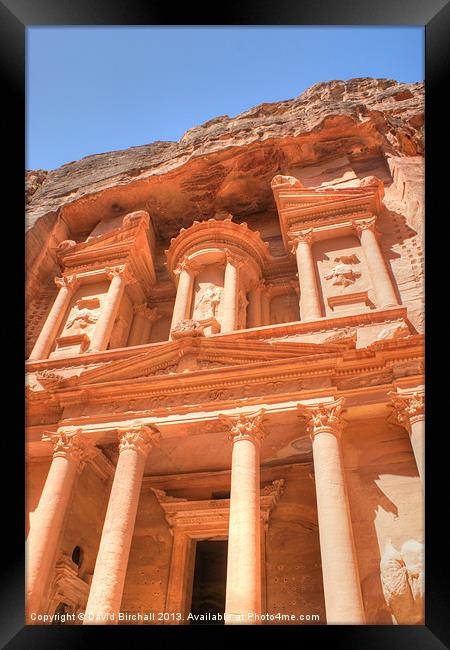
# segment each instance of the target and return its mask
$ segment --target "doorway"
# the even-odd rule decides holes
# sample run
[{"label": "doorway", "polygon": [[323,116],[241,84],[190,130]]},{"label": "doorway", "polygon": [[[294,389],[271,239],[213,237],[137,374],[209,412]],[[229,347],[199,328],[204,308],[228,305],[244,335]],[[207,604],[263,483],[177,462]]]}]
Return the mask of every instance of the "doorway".
[{"label": "doorway", "polygon": [[[204,625],[224,624],[223,616],[225,611],[226,577],[228,541],[212,541],[206,540],[197,542],[196,549],[194,575],[192,597],[191,612],[194,616],[190,623]],[[218,613],[222,616],[217,617]]]}]

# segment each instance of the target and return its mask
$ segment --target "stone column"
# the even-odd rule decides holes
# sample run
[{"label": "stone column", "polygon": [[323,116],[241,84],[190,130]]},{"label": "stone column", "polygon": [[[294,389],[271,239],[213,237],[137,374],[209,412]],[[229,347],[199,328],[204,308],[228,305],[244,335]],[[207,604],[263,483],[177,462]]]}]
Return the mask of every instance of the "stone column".
[{"label": "stone column", "polygon": [[195,273],[192,265],[187,258],[178,265],[174,272],[177,277],[178,275],[178,285],[172,320],[170,329],[171,331],[182,321],[189,318],[189,313],[192,301],[193,290]]},{"label": "stone column", "polygon": [[410,436],[413,451],[419,475],[423,484],[425,480],[425,435],[424,390],[401,393],[392,391],[389,395],[393,401],[396,417],[400,424],[406,428]]},{"label": "stone column", "polygon": [[223,303],[222,314],[221,333],[233,331],[237,329],[238,317],[239,285],[239,270],[242,264],[242,260],[227,252],[227,258],[225,270],[224,281]]},{"label": "stone column", "polygon": [[119,434],[120,450],[104,524],[83,624],[117,624],[133,533],[146,458],[150,448],[157,441],[158,433],[155,427],[147,424],[121,430]]},{"label": "stone column", "polygon": [[340,444],[343,422],[340,415],[344,399],[328,403],[324,402],[308,406],[298,404],[299,413],[307,419],[309,432],[312,440],[321,556],[327,624],[364,624],[365,618],[348,500]]},{"label": "stone column", "polygon": [[133,309],[134,313],[134,316],[129,337],[128,339],[127,346],[133,346],[148,343],[150,337],[152,325],[160,316],[156,309],[149,309],[145,303],[143,304],[134,305]]},{"label": "stone column", "polygon": [[262,325],[262,302],[261,298],[262,286],[261,281],[258,281],[251,289],[249,293],[248,320],[247,325],[248,328],[254,328],[258,327]]},{"label": "stone column", "polygon": [[80,285],[75,275],[66,277],[55,277],[55,284],[60,288],[54,303],[31,353],[29,357],[30,360],[40,360],[47,359],[61,324],[72,299],[75,289]]},{"label": "stone column", "polygon": [[120,306],[126,284],[131,280],[131,276],[126,266],[115,267],[107,270],[107,274],[111,281],[106,298],[105,302],[95,328],[91,348],[92,352],[104,350],[107,348],[111,334]]},{"label": "stone column", "polygon": [[53,458],[45,484],[36,510],[26,544],[26,603],[27,621],[31,613],[38,613],[43,606],[42,599],[47,588],[55,562],[62,531],[63,524],[77,474],[83,468],[83,458],[94,452],[93,447],[83,436],[81,430],[74,427],[59,428],[55,434],[51,434],[50,438],[53,444]]},{"label": "stone column", "polygon": [[301,321],[307,321],[316,320],[322,317],[322,313],[319,293],[316,276],[315,265],[312,252],[313,236],[313,232],[311,228],[309,230],[296,235],[292,241],[292,251],[296,256],[300,289],[300,315]]},{"label": "stone column", "polygon": [[271,291],[264,281],[262,281],[261,286],[261,321],[262,326],[271,325],[270,305]]},{"label": "stone column", "polygon": [[220,415],[220,419],[230,427],[230,438],[233,440],[228,548],[225,615],[227,624],[257,624],[252,615],[261,613],[261,587],[260,496],[260,441],[265,432],[262,425],[264,410],[262,409],[256,413],[239,415],[235,417]]},{"label": "stone column", "polygon": [[399,305],[394,290],[377,237],[375,226],[375,216],[367,221],[359,223],[353,222],[353,227],[360,240],[375,293],[377,302],[377,307],[384,308]]}]

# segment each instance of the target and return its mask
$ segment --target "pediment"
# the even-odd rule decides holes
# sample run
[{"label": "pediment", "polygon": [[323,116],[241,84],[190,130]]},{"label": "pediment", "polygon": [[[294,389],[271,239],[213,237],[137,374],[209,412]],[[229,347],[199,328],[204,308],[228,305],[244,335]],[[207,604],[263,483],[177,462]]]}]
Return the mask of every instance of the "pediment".
[{"label": "pediment", "polygon": [[369,190],[362,190],[359,188],[348,188],[340,190],[324,190],[318,191],[302,190],[283,192],[282,190],[278,195],[279,208],[285,212],[294,211],[308,211],[321,212],[329,210],[351,209],[356,206],[360,206],[366,209],[377,210],[376,192],[372,188]]},{"label": "pediment", "polygon": [[61,257],[71,256],[75,254],[100,252],[114,245],[120,244],[122,245],[133,244],[137,235],[129,230],[125,231],[119,227],[118,228],[103,234],[97,236],[80,243],[78,243],[67,249],[61,254]]},{"label": "pediment", "polygon": [[296,178],[279,176],[272,181],[272,187],[275,199],[280,216],[289,221],[294,215],[298,217],[305,216],[312,214],[318,216],[322,214],[367,211],[371,213],[378,213],[381,207],[381,202],[383,194],[383,183],[374,177],[368,177],[359,181],[359,186],[312,188],[304,187]]},{"label": "pediment", "polygon": [[227,341],[200,337],[176,341],[172,341],[148,348],[141,354],[128,359],[106,363],[101,368],[89,369],[60,383],[58,387],[82,386],[93,384],[130,380],[158,379],[162,376],[182,376],[186,373],[197,373],[213,371],[219,368],[229,368],[264,364],[302,357],[317,358],[340,354],[351,346],[349,339],[332,343],[267,342],[261,341]]}]

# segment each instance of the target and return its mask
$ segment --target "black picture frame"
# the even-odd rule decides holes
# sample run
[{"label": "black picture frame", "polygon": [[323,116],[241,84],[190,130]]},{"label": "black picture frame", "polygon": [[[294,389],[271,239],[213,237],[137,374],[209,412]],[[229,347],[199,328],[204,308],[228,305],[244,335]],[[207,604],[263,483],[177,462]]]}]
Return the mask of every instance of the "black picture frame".
[{"label": "black picture frame", "polygon": [[439,306],[447,298],[444,284],[439,284],[440,278],[448,276],[448,271],[436,272],[438,260],[445,260],[445,238],[441,233],[446,219],[445,166],[438,153],[446,153],[445,133],[448,129],[445,111],[444,81],[449,52],[450,9],[445,0],[347,0],[343,2],[282,0],[241,3],[230,2],[221,6],[175,5],[127,0],[0,0],[0,57],[3,80],[3,126],[13,137],[10,145],[3,144],[2,156],[7,165],[3,193],[3,242],[15,254],[12,263],[4,264],[4,323],[7,327],[3,339],[5,352],[11,354],[11,360],[4,360],[3,374],[9,390],[4,401],[3,436],[3,466],[13,469],[3,492],[3,574],[0,584],[0,641],[3,648],[14,649],[103,647],[111,641],[130,648],[161,641],[189,643],[211,633],[211,628],[201,627],[189,628],[134,626],[24,626],[24,547],[23,543],[24,449],[23,431],[25,407],[23,395],[23,366],[17,361],[24,346],[24,320],[16,316],[24,314],[23,291],[23,222],[25,151],[25,33],[28,26],[40,25],[210,25],[423,25],[426,37],[426,301],[426,379],[427,393],[426,438],[426,626],[251,626],[221,626],[220,637],[229,642],[236,636],[242,641],[284,643],[287,633],[295,644],[312,642],[331,643],[333,648],[433,650],[450,646],[449,608],[450,600],[446,523],[445,497],[449,490],[445,482],[448,472],[448,458],[443,447],[448,437],[446,426],[446,377],[440,378],[437,374],[444,364],[446,321],[440,318]]}]

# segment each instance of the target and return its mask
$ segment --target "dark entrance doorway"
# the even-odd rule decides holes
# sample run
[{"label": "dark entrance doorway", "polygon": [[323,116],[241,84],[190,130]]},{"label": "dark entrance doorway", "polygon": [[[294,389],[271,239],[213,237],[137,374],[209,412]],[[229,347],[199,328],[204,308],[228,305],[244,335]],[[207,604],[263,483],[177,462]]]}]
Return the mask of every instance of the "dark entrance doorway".
[{"label": "dark entrance doorway", "polygon": [[[228,541],[198,541],[196,547],[196,553],[191,613],[196,616],[205,616],[207,618],[191,619],[191,624],[224,624],[223,616],[225,607],[227,552]],[[207,620],[209,614],[211,618],[218,614],[222,615],[222,620]]]}]

